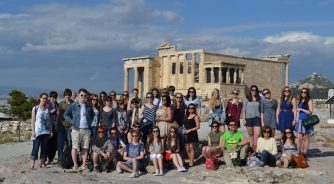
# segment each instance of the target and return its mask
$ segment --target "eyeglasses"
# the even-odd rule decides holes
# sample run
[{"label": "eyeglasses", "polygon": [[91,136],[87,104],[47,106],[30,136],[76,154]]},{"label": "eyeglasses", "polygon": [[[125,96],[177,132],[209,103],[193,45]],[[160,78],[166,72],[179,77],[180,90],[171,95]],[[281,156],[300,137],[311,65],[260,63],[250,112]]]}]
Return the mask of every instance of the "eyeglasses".
[{"label": "eyeglasses", "polygon": [[229,126],[234,127],[238,126],[235,124],[230,124]]},{"label": "eyeglasses", "polygon": [[88,95],[84,94],[79,95],[82,97],[86,97]]},{"label": "eyeglasses", "polygon": [[98,131],[99,135],[101,133],[104,133],[104,131]]}]

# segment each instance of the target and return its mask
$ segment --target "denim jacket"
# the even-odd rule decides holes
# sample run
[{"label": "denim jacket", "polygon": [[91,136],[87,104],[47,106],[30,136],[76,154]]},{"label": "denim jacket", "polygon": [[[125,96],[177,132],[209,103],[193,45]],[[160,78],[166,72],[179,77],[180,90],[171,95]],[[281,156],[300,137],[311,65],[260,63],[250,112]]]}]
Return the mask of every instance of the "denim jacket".
[{"label": "denim jacket", "polygon": [[[76,102],[74,102],[69,105],[64,114],[64,117],[67,122],[71,122],[69,123],[74,127],[72,128],[78,129],[80,124],[80,103]],[[91,125],[94,117],[94,112],[93,108],[90,104],[86,103],[85,105],[86,111],[86,116],[89,129]]]}]

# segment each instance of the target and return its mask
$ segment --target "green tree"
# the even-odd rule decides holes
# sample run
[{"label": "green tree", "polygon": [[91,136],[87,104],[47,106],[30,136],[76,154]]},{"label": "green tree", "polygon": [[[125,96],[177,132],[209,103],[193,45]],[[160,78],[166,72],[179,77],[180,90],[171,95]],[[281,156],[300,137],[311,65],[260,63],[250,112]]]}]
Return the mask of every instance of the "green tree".
[{"label": "green tree", "polygon": [[36,100],[33,98],[28,98],[23,92],[16,90],[12,90],[9,94],[9,95],[11,98],[12,99],[8,100],[8,104],[12,105],[11,106],[11,111],[14,115],[19,116],[19,117],[24,119],[25,120],[29,119],[31,116],[31,111],[35,104],[36,104]]}]

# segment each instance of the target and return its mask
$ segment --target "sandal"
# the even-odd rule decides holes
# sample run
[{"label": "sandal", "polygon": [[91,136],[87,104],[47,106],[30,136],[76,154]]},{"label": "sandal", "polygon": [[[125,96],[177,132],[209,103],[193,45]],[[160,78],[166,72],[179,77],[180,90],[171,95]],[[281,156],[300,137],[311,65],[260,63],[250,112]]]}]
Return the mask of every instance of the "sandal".
[{"label": "sandal", "polygon": [[45,162],[45,160],[41,160],[40,164],[40,168],[45,168],[46,167]]}]

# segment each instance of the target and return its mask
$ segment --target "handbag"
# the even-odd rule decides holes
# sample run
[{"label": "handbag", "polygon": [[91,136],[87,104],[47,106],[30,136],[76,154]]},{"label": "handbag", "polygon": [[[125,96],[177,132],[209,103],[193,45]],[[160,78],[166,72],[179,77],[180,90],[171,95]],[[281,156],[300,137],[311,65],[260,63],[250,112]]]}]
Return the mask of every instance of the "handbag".
[{"label": "handbag", "polygon": [[140,127],[141,129],[145,128],[149,126],[152,126],[154,122],[145,118],[144,116],[140,121]]},{"label": "handbag", "polygon": [[309,167],[309,166],[304,156],[305,155],[300,154],[298,155],[293,155],[293,160],[295,163],[295,167],[298,168],[305,168]]},{"label": "handbag", "polygon": [[212,156],[208,158],[207,159],[206,157],[205,166],[207,170],[217,170],[219,167],[218,163],[218,159],[216,157]]},{"label": "handbag", "polygon": [[309,129],[307,128],[310,128],[315,125],[319,123],[320,121],[317,115],[311,115],[307,117],[302,120],[302,124],[305,128]]}]

